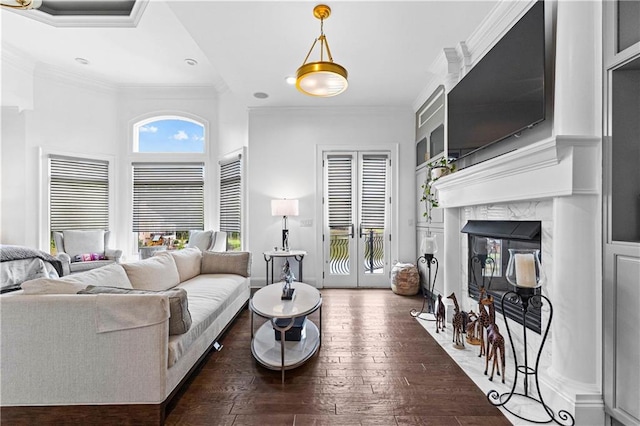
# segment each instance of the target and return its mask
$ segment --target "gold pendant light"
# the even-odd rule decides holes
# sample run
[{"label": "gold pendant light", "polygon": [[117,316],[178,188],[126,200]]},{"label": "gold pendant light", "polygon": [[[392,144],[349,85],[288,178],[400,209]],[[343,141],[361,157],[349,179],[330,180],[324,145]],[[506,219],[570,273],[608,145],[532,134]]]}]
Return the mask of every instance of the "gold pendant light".
[{"label": "gold pendant light", "polygon": [[0,6],[1,6],[13,9],[23,10],[32,9],[36,9],[42,4],[42,0],[7,0],[0,2]]},{"label": "gold pendant light", "polygon": [[[296,86],[298,90],[307,95],[319,97],[329,97],[337,95],[345,91],[348,85],[347,78],[348,74],[346,69],[333,61],[329,46],[323,31],[323,21],[330,16],[331,10],[328,5],[316,5],[313,11],[314,16],[321,21],[321,31],[320,35],[313,43],[302,65],[298,68],[297,73]],[[316,62],[307,62],[317,42],[320,42],[320,61]],[[324,61],[325,49],[329,61]]]}]

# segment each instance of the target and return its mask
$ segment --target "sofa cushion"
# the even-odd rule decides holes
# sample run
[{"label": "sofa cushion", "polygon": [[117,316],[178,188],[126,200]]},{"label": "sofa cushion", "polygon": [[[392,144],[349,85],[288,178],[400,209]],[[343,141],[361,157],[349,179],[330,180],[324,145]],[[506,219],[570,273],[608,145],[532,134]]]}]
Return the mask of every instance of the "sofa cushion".
[{"label": "sofa cushion", "polygon": [[95,253],[104,255],[105,245],[105,230],[68,230],[63,232],[64,250],[71,258],[72,262],[75,262],[76,256],[88,253]]},{"label": "sofa cushion", "polygon": [[234,274],[246,277],[250,277],[251,257],[249,252],[213,252],[207,251],[203,253],[201,271],[202,274]]},{"label": "sofa cushion", "polygon": [[139,290],[126,288],[122,288],[102,286],[88,286],[87,288],[78,292],[78,294],[154,294],[167,295],[169,299],[170,314],[169,323],[169,334],[172,335],[184,334],[189,330],[192,324],[192,319],[188,307],[187,292],[183,289],[177,288],[161,291]]},{"label": "sofa cushion", "polygon": [[155,256],[138,262],[123,264],[122,265],[131,283],[132,287],[136,289],[160,291],[169,289],[179,284],[180,279],[174,258],[171,256]]},{"label": "sofa cushion", "polygon": [[176,264],[180,280],[181,283],[200,274],[201,270],[201,266],[202,252],[196,246],[191,248],[187,248],[180,250],[157,252],[154,256],[168,255],[172,256]]},{"label": "sofa cushion", "polygon": [[131,283],[122,266],[118,264],[112,264],[80,273],[67,276],[57,279],[40,278],[22,283],[22,287],[25,294],[67,294],[76,293],[89,285],[100,286],[106,286],[126,288],[132,288]]},{"label": "sofa cushion", "polygon": [[212,242],[213,231],[208,231],[191,230],[189,233],[189,239],[186,247],[191,248],[196,247],[200,249],[200,251],[205,251],[211,246]]},{"label": "sofa cushion", "polygon": [[187,291],[189,302],[189,309],[194,323],[187,333],[179,336],[173,336],[169,338],[168,368],[172,366],[187,352],[191,346],[208,328],[249,286],[248,280],[237,275],[209,275],[203,274],[182,283],[177,287]]}]

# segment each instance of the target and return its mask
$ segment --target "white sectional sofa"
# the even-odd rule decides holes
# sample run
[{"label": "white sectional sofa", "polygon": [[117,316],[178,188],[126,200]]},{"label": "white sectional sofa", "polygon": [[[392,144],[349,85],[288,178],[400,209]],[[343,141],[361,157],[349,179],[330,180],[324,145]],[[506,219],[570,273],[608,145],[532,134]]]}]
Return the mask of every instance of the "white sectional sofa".
[{"label": "white sectional sofa", "polygon": [[[0,365],[1,371],[0,401],[3,419],[29,419],[30,408],[45,406],[51,416],[79,416],[95,425],[100,419],[89,420],[92,415],[100,416],[105,406],[126,406],[126,423],[164,423],[164,407],[201,358],[209,351],[220,335],[246,305],[250,296],[249,277],[250,253],[202,251],[195,247],[175,252],[166,252],[148,259],[128,264],[115,264],[59,279],[42,278],[23,283],[21,291],[5,294],[0,299],[2,340]],[[32,420],[42,419],[42,409],[36,409]],[[139,290],[151,291],[147,294],[137,294]],[[111,415],[119,410],[109,407]],[[142,416],[138,421],[130,416]]]}]

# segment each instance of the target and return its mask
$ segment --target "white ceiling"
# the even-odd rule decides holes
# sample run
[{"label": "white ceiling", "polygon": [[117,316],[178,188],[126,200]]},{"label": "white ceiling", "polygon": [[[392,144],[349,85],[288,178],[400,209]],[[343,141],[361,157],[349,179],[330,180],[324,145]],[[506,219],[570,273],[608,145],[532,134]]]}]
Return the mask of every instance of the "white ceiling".
[{"label": "white ceiling", "polygon": [[[294,75],[320,31],[320,22],[311,14],[316,1],[169,1],[155,0],[147,3],[136,27],[124,28],[90,27],[79,28],[57,27],[25,17],[30,11],[15,13],[4,9],[0,12],[3,50],[10,50],[41,64],[117,86],[213,86],[219,91],[229,90],[248,106],[410,106],[429,81],[429,68],[445,47],[455,47],[459,41],[466,40],[489,13],[497,1],[331,1],[332,15],[325,21],[324,28],[334,60],[349,71],[349,89],[335,98],[319,99],[302,95],[284,81],[287,75]],[[254,92],[266,92],[270,97],[261,100],[253,97]],[[197,59],[198,66],[188,66],[184,58]],[[74,60],[79,57],[87,59],[90,64],[82,65]]]}]

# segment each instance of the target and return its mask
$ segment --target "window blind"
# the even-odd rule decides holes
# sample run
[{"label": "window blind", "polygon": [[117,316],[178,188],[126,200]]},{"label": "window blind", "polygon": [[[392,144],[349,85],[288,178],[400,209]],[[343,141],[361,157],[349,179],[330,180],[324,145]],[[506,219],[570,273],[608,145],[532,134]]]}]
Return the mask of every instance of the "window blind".
[{"label": "window blind", "polygon": [[352,215],[352,164],[353,160],[351,155],[342,155],[340,156],[331,156],[327,157],[327,184],[328,222],[330,228],[340,228],[349,227],[353,224]]},{"label": "window blind", "polygon": [[383,229],[385,226],[385,219],[387,196],[386,192],[387,172],[387,156],[363,156],[362,162],[361,197],[361,223],[363,228],[372,229]]},{"label": "window blind", "polygon": [[241,232],[241,196],[242,162],[241,155],[232,160],[220,163],[220,230],[230,232]]},{"label": "window blind", "polygon": [[200,163],[161,164],[157,163],[133,163],[133,232],[166,232],[196,230],[204,230],[204,165]]},{"label": "window blind", "polygon": [[109,166],[108,162],[103,161],[55,156],[49,156],[50,189],[49,194],[50,218],[50,231],[58,231],[77,229],[109,229]]}]

